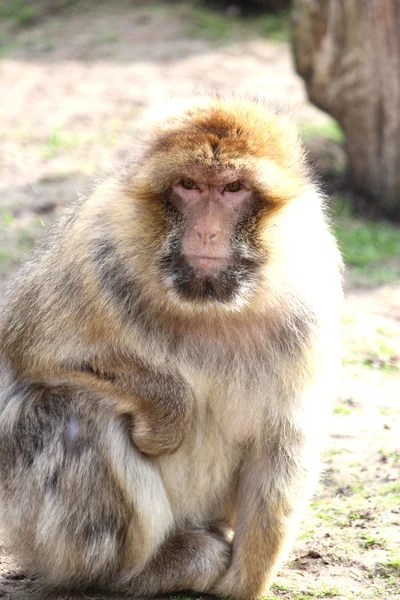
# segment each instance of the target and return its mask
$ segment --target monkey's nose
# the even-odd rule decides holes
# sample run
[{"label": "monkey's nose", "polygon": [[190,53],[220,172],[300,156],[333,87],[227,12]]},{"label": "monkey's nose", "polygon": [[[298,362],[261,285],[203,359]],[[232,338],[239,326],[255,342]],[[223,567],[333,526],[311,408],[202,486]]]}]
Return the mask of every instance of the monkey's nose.
[{"label": "monkey's nose", "polygon": [[218,238],[218,232],[214,230],[209,231],[203,230],[199,230],[197,229],[195,234],[198,241],[200,241],[205,244],[214,241]]}]

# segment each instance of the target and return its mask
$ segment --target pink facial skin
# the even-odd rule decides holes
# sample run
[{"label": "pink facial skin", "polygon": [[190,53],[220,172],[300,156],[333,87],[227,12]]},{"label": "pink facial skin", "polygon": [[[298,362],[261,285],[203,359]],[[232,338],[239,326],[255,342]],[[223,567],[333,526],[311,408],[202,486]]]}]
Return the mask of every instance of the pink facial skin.
[{"label": "pink facial skin", "polygon": [[230,265],[232,260],[230,244],[231,233],[241,216],[251,204],[252,196],[252,191],[243,179],[234,178],[234,174],[224,173],[218,177],[214,177],[211,181],[204,177],[184,177],[178,182],[173,185],[172,201],[183,214],[187,223],[186,229],[182,241],[182,248],[184,256],[192,266],[205,272]]}]

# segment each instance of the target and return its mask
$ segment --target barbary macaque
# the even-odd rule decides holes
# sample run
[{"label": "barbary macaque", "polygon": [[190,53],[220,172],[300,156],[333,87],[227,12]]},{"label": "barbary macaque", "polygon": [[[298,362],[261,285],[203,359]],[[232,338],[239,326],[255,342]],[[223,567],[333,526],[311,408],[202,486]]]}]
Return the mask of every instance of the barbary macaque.
[{"label": "barbary macaque", "polygon": [[167,110],[148,116],[142,139],[133,141],[133,155],[123,170],[98,185],[87,198],[80,198],[66,210],[9,285],[0,319],[0,486],[1,516],[8,538],[28,569],[38,573],[48,585],[60,588],[95,587],[136,596],[153,595],[187,589],[239,600],[255,599],[266,590],[297,527],[318,472],[319,453],[339,371],[339,327],[341,296],[340,256],[325,219],[322,198],[311,175],[295,130],[262,101],[235,96],[197,96],[171,103]]}]

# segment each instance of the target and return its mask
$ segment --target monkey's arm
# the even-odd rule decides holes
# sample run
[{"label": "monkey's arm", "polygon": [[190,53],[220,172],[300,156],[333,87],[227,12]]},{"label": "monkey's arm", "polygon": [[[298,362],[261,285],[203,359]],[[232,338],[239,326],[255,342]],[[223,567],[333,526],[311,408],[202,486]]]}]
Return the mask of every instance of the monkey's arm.
[{"label": "monkey's arm", "polygon": [[314,481],[318,456],[318,448],[312,453],[311,460],[303,432],[288,421],[281,423],[262,448],[254,448],[244,466],[239,484],[239,499],[237,519],[233,545],[233,555],[231,567],[212,591],[222,597],[238,600],[249,600],[259,597],[269,585],[278,566],[280,557],[296,531],[307,491]]},{"label": "monkey's arm", "polygon": [[[73,315],[73,303],[64,301],[60,294],[56,295],[47,311],[44,310],[45,302],[40,295],[45,288],[40,279],[34,283],[40,289],[24,287],[26,279],[16,289],[0,326],[1,350],[16,378],[38,384],[48,388],[70,388],[92,402],[94,412],[102,403],[126,420],[134,442],[140,451],[150,455],[157,455],[175,451],[181,444],[189,429],[193,406],[193,398],[190,387],[173,366],[145,363],[136,355],[135,347],[121,350],[119,322],[112,315],[105,312],[102,319],[96,311],[97,304],[90,294],[85,299],[87,313]],[[29,318],[33,316],[25,309],[27,305],[35,316],[34,326],[30,326]]]},{"label": "monkey's arm", "polygon": [[154,456],[174,452],[181,444],[190,427],[193,404],[190,388],[180,376],[169,371],[153,369],[149,367],[131,365],[130,372],[118,370],[106,372],[100,368],[84,365],[80,368],[60,370],[40,380],[49,386],[72,386],[81,393],[90,396],[94,404],[105,404],[126,420],[134,443],[142,453]]}]

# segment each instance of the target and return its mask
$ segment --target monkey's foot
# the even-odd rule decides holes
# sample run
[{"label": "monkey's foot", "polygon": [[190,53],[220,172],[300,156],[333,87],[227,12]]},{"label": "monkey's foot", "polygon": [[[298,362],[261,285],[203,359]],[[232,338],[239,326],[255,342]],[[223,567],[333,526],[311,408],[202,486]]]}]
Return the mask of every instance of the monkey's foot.
[{"label": "monkey's foot", "polygon": [[192,590],[198,592],[206,592],[221,578],[229,566],[231,555],[231,545],[223,539],[221,535],[200,529],[195,529],[172,537],[164,544],[157,554],[141,572],[128,582],[125,591],[135,595],[155,595],[184,590]]},{"label": "monkey's foot", "polygon": [[246,573],[242,573],[232,565],[222,577],[208,592],[221,598],[230,598],[234,600],[255,600],[264,594],[268,586],[263,582],[260,586],[260,582],[257,582],[258,577],[251,577],[246,576]]}]

